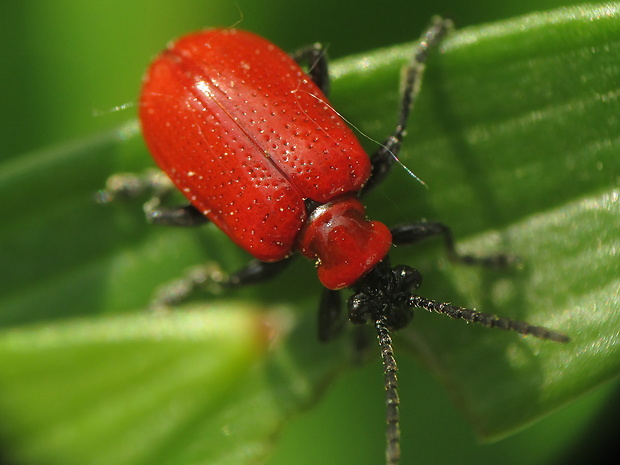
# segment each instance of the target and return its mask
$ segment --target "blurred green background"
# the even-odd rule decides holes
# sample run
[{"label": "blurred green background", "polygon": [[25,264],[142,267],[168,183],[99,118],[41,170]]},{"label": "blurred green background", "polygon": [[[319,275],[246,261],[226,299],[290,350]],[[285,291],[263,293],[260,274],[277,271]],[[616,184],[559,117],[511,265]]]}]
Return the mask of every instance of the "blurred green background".
[{"label": "blurred green background", "polygon": [[[74,0],[25,0],[0,3],[0,42],[2,62],[0,110],[3,160],[117,126],[135,116],[135,102],[142,73],[153,56],[172,38],[203,27],[237,25],[267,37],[288,51],[317,40],[328,45],[331,58],[414,40],[436,13],[454,19],[458,28],[582,2],[545,0],[495,1],[438,0],[433,2],[316,0],[312,2],[293,0],[252,1],[248,0],[105,0],[98,2],[81,2]],[[442,387],[408,357],[400,357],[401,383],[416,386],[417,397],[409,395],[403,408],[404,428],[417,431],[403,449],[420,463],[571,463],[581,463],[601,451],[609,439],[618,407],[617,387],[609,385],[524,431],[496,444],[479,445],[470,429],[452,407]],[[339,378],[316,407],[294,419],[285,429],[269,463],[275,465],[302,463],[298,455],[303,449],[304,463],[318,463],[328,454],[332,463],[365,463],[368,456],[381,461],[383,404],[381,393],[364,387],[378,383],[379,364],[373,364],[349,371]],[[116,111],[116,107],[128,104],[129,108]],[[353,421],[345,412],[356,412]]]}]

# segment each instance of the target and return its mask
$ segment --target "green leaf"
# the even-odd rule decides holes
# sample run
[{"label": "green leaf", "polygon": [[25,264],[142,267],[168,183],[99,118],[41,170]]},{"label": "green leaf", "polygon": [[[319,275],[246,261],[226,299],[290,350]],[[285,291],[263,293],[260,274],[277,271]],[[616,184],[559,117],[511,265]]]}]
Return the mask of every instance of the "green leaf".
[{"label": "green leaf", "polygon": [[3,413],[3,435],[13,447],[20,463],[96,464],[204,463],[217,464],[242,463],[264,455],[271,443],[264,433],[276,430],[284,418],[316,397],[316,388],[334,368],[332,359],[325,356],[327,349],[316,345],[313,352],[306,343],[302,354],[290,343],[284,351],[280,341],[285,335],[307,343],[308,335],[291,334],[290,311],[263,313],[260,308],[238,304],[225,306],[212,305],[207,308],[158,316],[145,314],[73,321],[59,325],[6,331],[0,341],[0,380],[5,388],[0,399],[0,409]]},{"label": "green leaf", "polygon": [[[3,162],[0,171],[3,259],[0,278],[0,408],[0,435],[9,446],[8,455],[23,464],[254,463],[265,455],[283,422],[318,396],[336,371],[351,360],[348,337],[323,347],[314,339],[313,314],[321,291],[310,265],[299,260],[288,273],[268,285],[208,298],[199,308],[156,317],[145,312],[155,287],[180,275],[187,266],[214,260],[231,272],[248,258],[211,226],[190,232],[145,226],[139,204],[94,205],[93,196],[111,173],[152,166],[133,122],[120,130]],[[429,187],[425,189],[399,169],[367,199],[368,215],[392,225],[425,217],[452,225],[462,251],[481,254],[506,250],[522,257],[523,268],[499,272],[461,267],[445,262],[439,244],[394,250],[393,261],[417,266],[426,277],[420,295],[563,330],[574,339],[565,346],[471,326],[419,313],[411,326],[394,337],[401,361],[410,352],[436,375],[481,436],[495,439],[523,427],[618,375],[619,357],[617,348],[620,226],[618,137],[620,38],[619,6],[614,3],[565,9],[457,31],[444,43],[444,53],[432,56],[401,158]],[[413,48],[408,44],[333,63],[332,104],[370,138],[381,140],[395,125],[400,70]],[[417,403],[415,398],[401,372],[402,402]],[[370,152],[377,144],[365,142]]]}]

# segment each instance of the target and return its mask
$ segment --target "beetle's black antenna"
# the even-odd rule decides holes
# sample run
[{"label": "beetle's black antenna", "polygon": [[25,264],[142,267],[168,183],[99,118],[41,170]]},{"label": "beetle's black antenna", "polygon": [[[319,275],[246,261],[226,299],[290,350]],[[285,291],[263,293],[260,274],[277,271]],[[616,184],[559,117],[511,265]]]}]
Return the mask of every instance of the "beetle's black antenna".
[{"label": "beetle's black antenna", "polygon": [[376,328],[383,361],[386,399],[386,465],[398,465],[400,458],[400,437],[399,414],[399,404],[400,402],[398,393],[397,364],[394,355],[392,340],[390,332],[387,325],[387,316],[383,313],[375,322],[375,328]]},{"label": "beetle's black antenna", "polygon": [[526,322],[515,320],[486,313],[479,312],[474,310],[428,299],[415,295],[410,295],[409,302],[410,306],[445,315],[455,319],[461,319],[471,323],[476,323],[488,327],[497,328],[509,331],[513,331],[525,335],[530,335],[542,339],[562,343],[566,343],[570,341],[570,337],[562,333],[551,330],[544,327],[532,325]]}]

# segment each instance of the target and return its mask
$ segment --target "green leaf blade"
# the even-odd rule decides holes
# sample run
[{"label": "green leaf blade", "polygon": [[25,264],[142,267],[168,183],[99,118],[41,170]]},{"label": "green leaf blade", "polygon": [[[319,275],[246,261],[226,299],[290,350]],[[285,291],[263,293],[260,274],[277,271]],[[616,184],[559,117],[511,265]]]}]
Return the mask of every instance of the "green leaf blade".
[{"label": "green leaf blade", "polygon": [[[459,267],[442,261],[439,246],[394,249],[393,261],[418,267],[426,277],[421,295],[566,331],[574,340],[562,346],[419,314],[410,328],[395,335],[399,357],[411,353],[435,373],[483,438],[500,438],[535,421],[618,375],[620,359],[617,349],[619,268],[618,149],[620,35],[618,3],[553,11],[456,32],[445,42],[445,53],[432,57],[401,158],[430,187],[427,191],[399,169],[366,199],[369,216],[391,225],[425,217],[453,226],[460,250],[482,254],[503,250],[521,256],[525,267],[500,273]],[[144,340],[136,336],[112,345],[96,334],[122,334],[126,324],[149,333],[161,324],[134,312],[146,308],[156,286],[180,275],[185,266],[214,260],[232,271],[248,258],[217,231],[171,231],[145,226],[139,204],[95,206],[93,196],[112,172],[141,169],[152,164],[132,124],[128,129],[3,163],[0,173],[0,196],[12,201],[3,204],[0,240],[6,265],[1,268],[0,335],[0,409],[2,436],[10,438],[14,454],[28,463],[151,463],[160,456],[160,463],[252,463],[265,455],[285,421],[319,395],[334,372],[350,360],[347,337],[326,348],[317,343],[311,317],[320,296],[311,265],[298,263],[275,283],[229,295],[208,297],[208,306],[221,303],[248,325],[239,327],[209,307],[201,318],[226,327],[217,335],[204,328],[197,340]],[[365,133],[380,140],[393,128],[398,98],[398,73],[413,48],[410,44],[334,63],[333,105]],[[281,333],[281,345],[268,349],[256,343],[257,317],[239,309],[239,299],[251,302],[252,309],[290,304],[285,313],[296,329]],[[418,402],[412,387],[401,383],[401,400]],[[58,335],[58,347],[44,345],[47,332]],[[191,326],[191,315],[169,316]],[[79,319],[86,319],[91,330],[80,330]],[[247,414],[260,405],[257,416]],[[370,153],[377,146],[367,141]]]}]

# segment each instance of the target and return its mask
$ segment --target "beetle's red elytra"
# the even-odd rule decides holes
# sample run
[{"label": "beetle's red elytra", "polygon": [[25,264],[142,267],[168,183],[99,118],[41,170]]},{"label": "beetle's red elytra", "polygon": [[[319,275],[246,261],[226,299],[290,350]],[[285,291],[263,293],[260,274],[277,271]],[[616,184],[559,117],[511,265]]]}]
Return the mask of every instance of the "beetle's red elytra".
[{"label": "beetle's red elytra", "polygon": [[[320,281],[326,287],[319,308],[319,338],[324,342],[337,335],[342,327],[340,289],[349,287],[353,293],[348,300],[348,320],[355,324],[373,323],[377,332],[383,360],[387,409],[386,464],[396,465],[400,458],[399,406],[397,372],[390,332],[407,326],[417,308],[476,323],[564,343],[569,341],[567,335],[541,327],[421,297],[415,293],[421,284],[421,273],[408,265],[391,266],[388,254],[391,245],[407,245],[441,235],[451,261],[500,267],[511,263],[510,255],[480,257],[458,254],[450,228],[439,222],[418,221],[389,228],[380,222],[368,220],[360,198],[386,178],[399,152],[410,113],[416,98],[429,49],[436,47],[451,28],[451,22],[437,17],[414,50],[406,71],[396,127],[370,159],[362,149],[355,135],[327,101],[329,87],[328,64],[325,52],[318,44],[289,55],[259,36],[238,30],[218,29],[190,34],[176,41],[155,59],[144,78],[139,114],[145,141],[157,164],[189,201],[189,205],[170,208],[159,205],[168,186],[161,178],[128,176],[111,178],[101,198],[103,202],[120,195],[135,195],[150,187],[157,193],[145,206],[148,221],[161,225],[194,226],[210,221],[256,259],[238,272],[210,280],[227,289],[265,280],[281,272],[297,252],[315,261]],[[209,272],[188,275],[182,287],[165,288],[155,300],[155,306],[168,306],[184,298],[194,289],[205,285]],[[309,63],[306,73],[298,63]]]}]

